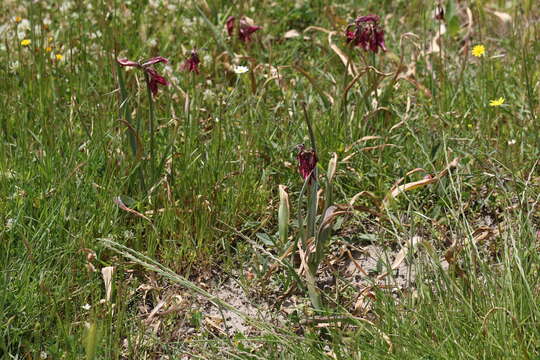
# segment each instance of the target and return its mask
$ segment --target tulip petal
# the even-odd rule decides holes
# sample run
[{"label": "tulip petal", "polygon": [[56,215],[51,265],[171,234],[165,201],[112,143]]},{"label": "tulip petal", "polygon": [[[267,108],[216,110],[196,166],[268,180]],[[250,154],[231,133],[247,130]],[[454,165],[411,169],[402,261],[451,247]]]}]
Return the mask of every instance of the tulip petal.
[{"label": "tulip petal", "polygon": [[241,41],[246,42],[250,42],[251,40],[251,36],[254,32],[258,31],[262,27],[254,25],[251,19],[248,20],[247,18],[243,18],[240,20],[239,31],[239,37]]},{"label": "tulip petal", "polygon": [[163,85],[168,85],[168,83],[166,79],[162,76],[158,74],[156,70],[152,68],[146,68],[145,70],[148,74],[150,76],[151,80]]},{"label": "tulip petal", "polygon": [[228,35],[231,36],[233,35],[233,33],[235,22],[235,16],[229,16],[226,21],[226,27]]},{"label": "tulip petal", "polygon": [[156,96],[158,92],[158,85],[156,81],[153,78],[149,80],[147,84],[152,93],[153,96]]},{"label": "tulip petal", "polygon": [[304,180],[311,176],[315,168],[318,160],[316,154],[314,150],[305,150],[304,145],[299,145],[298,148],[299,151],[297,155],[298,169],[300,174]]},{"label": "tulip petal", "polygon": [[199,70],[198,65],[199,67],[200,61],[199,56],[195,50],[193,50],[190,55],[181,66],[181,70],[191,72],[195,72],[193,73],[199,74]]},{"label": "tulip petal", "polygon": [[152,58],[142,64],[142,67],[147,67],[153,65],[157,63],[163,63],[167,64],[169,60],[161,56],[157,56],[157,57]]},{"label": "tulip petal", "polygon": [[141,67],[141,65],[137,62],[128,60],[127,58],[121,58],[117,59],[116,58],[117,63],[121,65],[121,66],[136,67]]}]

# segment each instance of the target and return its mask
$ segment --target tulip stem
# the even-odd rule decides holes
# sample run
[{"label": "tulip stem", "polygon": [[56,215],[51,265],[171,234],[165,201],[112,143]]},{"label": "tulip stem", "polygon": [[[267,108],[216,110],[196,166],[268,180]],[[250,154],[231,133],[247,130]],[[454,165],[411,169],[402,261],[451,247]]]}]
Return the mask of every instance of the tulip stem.
[{"label": "tulip stem", "polygon": [[155,179],[155,140],[154,127],[155,117],[153,101],[151,89],[149,85],[150,81],[149,75],[145,71],[144,74],[147,86],[147,90],[149,105],[149,122],[150,144],[150,166],[151,168],[150,171],[153,182]]},{"label": "tulip stem", "polygon": [[[120,93],[119,117],[122,118],[124,113],[127,122],[131,125],[133,125],[133,123],[130,110],[128,106],[128,97],[126,88],[122,73],[120,70],[120,65],[117,64],[117,70]],[[134,133],[127,131],[128,135],[129,141],[131,148],[133,157],[135,158],[138,151],[136,139]]]},{"label": "tulip stem", "polygon": [[[303,250],[308,254],[309,240],[311,240],[316,243],[316,235],[315,230],[317,210],[317,200],[318,182],[317,169],[316,164],[311,173],[305,181],[304,186],[307,184],[308,188],[307,201],[307,228],[303,238]],[[306,279],[306,283],[310,299],[315,309],[319,311],[322,307],[320,292],[316,285],[318,262],[313,261],[313,255],[307,258]],[[317,154],[315,138],[308,113],[306,103],[302,102],[304,117],[307,126],[312,147],[315,154]]]},{"label": "tulip stem", "polygon": [[143,171],[142,167],[138,166],[139,159],[138,154],[142,149],[137,142],[138,126],[135,125],[132,118],[130,109],[129,104],[129,100],[125,83],[123,76],[122,71],[120,71],[120,66],[117,62],[117,70],[119,87],[120,91],[119,96],[120,96],[119,117],[123,119],[123,114],[127,122],[133,129],[133,131],[127,131],[129,141],[131,148],[134,161],[135,161],[134,166],[137,167],[137,172],[140,179],[140,183],[139,186],[141,190],[145,188],[145,184]]}]

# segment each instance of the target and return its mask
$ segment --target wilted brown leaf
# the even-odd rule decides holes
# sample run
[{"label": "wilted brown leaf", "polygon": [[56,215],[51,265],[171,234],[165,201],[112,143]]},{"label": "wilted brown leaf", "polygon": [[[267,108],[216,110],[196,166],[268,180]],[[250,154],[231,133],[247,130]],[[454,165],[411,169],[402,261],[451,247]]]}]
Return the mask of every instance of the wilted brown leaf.
[{"label": "wilted brown leaf", "polygon": [[449,172],[449,170],[456,167],[459,161],[459,158],[456,158],[448,164],[447,167],[435,176],[431,177],[427,177],[421,180],[399,185],[403,181],[405,177],[420,171],[426,171],[420,168],[415,169],[407,173],[406,176],[397,181],[385,198],[382,204],[385,206],[392,200],[404,192],[413,190],[437,182]]}]

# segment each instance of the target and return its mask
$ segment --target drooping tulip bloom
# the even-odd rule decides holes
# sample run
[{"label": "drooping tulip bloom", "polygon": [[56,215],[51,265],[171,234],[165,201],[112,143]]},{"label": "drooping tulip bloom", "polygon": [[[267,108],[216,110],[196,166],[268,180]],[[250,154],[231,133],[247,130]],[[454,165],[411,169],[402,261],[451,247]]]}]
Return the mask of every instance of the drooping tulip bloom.
[{"label": "drooping tulip bloom", "polygon": [[192,50],[189,56],[181,66],[181,70],[192,72],[199,74],[200,71],[198,67],[200,63],[200,59],[196,50]]},{"label": "drooping tulip bloom", "polygon": [[357,18],[354,23],[349,25],[346,30],[345,33],[348,43],[376,53],[378,52],[379,48],[383,51],[387,50],[385,45],[384,36],[384,31],[379,24],[380,19],[378,15],[373,15],[362,16]]},{"label": "drooping tulip bloom", "polygon": [[[239,20],[238,29],[238,36],[240,40],[246,43],[250,42],[252,39],[251,37],[253,33],[261,29],[261,27],[254,24],[250,18],[244,16]],[[226,21],[226,29],[229,36],[233,36],[234,33],[234,29],[236,25],[236,16],[229,16]]]},{"label": "drooping tulip bloom", "polygon": [[148,87],[151,91],[154,96],[156,96],[158,92],[158,84],[167,86],[169,84],[166,79],[162,76],[154,69],[153,65],[158,63],[162,63],[167,64],[169,59],[159,56],[150,59],[147,61],[142,63],[134,61],[129,60],[125,58],[117,59],[117,61],[121,66],[126,67],[135,67],[143,70],[146,75],[145,77]]},{"label": "drooping tulip bloom", "polygon": [[302,144],[297,146],[298,152],[297,157],[298,165],[298,169],[301,176],[305,181],[309,176],[310,178],[309,182],[311,182],[311,179],[314,178],[314,170],[318,161],[317,156],[314,150],[306,150],[304,145]]},{"label": "drooping tulip bloom", "polygon": [[254,32],[258,31],[262,27],[254,25],[251,20],[250,22],[247,18],[244,17],[240,19],[239,30],[239,37],[241,41],[246,42],[250,42],[251,40],[251,36]]}]

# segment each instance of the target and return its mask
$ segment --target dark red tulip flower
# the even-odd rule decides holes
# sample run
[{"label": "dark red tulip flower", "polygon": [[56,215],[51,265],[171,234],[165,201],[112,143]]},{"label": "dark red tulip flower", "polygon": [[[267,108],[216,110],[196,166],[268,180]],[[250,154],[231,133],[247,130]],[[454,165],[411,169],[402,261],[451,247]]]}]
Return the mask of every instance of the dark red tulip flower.
[{"label": "dark red tulip flower", "polygon": [[124,58],[122,59],[117,59],[117,61],[121,66],[126,67],[135,67],[140,69],[144,71],[146,75],[147,86],[151,91],[154,96],[157,95],[158,89],[158,84],[167,86],[169,84],[166,79],[162,76],[154,69],[153,65],[158,63],[162,63],[167,64],[169,59],[159,56],[150,59],[143,63],[128,60]]},{"label": "dark red tulip flower", "polygon": [[345,33],[348,43],[376,53],[378,52],[379,48],[383,51],[387,51],[384,40],[384,31],[379,24],[380,18],[376,15],[368,15],[359,17],[355,20],[354,24],[350,24],[347,28]]},{"label": "dark red tulip flower", "polygon": [[[239,21],[238,31],[238,35],[240,40],[246,43],[252,41],[251,37],[254,32],[258,31],[262,27],[254,25],[253,21],[246,17],[242,17]],[[226,26],[227,32],[229,36],[233,36],[236,23],[236,17],[232,16],[229,16],[226,21]]]},{"label": "dark red tulip flower", "polygon": [[199,74],[200,71],[198,67],[200,63],[200,60],[198,54],[196,50],[192,50],[189,56],[181,66],[181,70],[192,72]]},{"label": "dark red tulip flower", "polygon": [[253,22],[248,20],[248,19],[244,17],[240,19],[239,32],[239,39],[245,42],[250,42],[251,40],[251,35],[255,32],[262,28],[261,27],[254,25]]},{"label": "dark red tulip flower", "polygon": [[310,178],[309,182],[311,183],[311,179],[315,177],[313,173],[316,166],[318,160],[316,154],[314,150],[306,150],[304,145],[302,144],[297,146],[298,152],[297,156],[299,173],[305,181],[309,176]]}]

